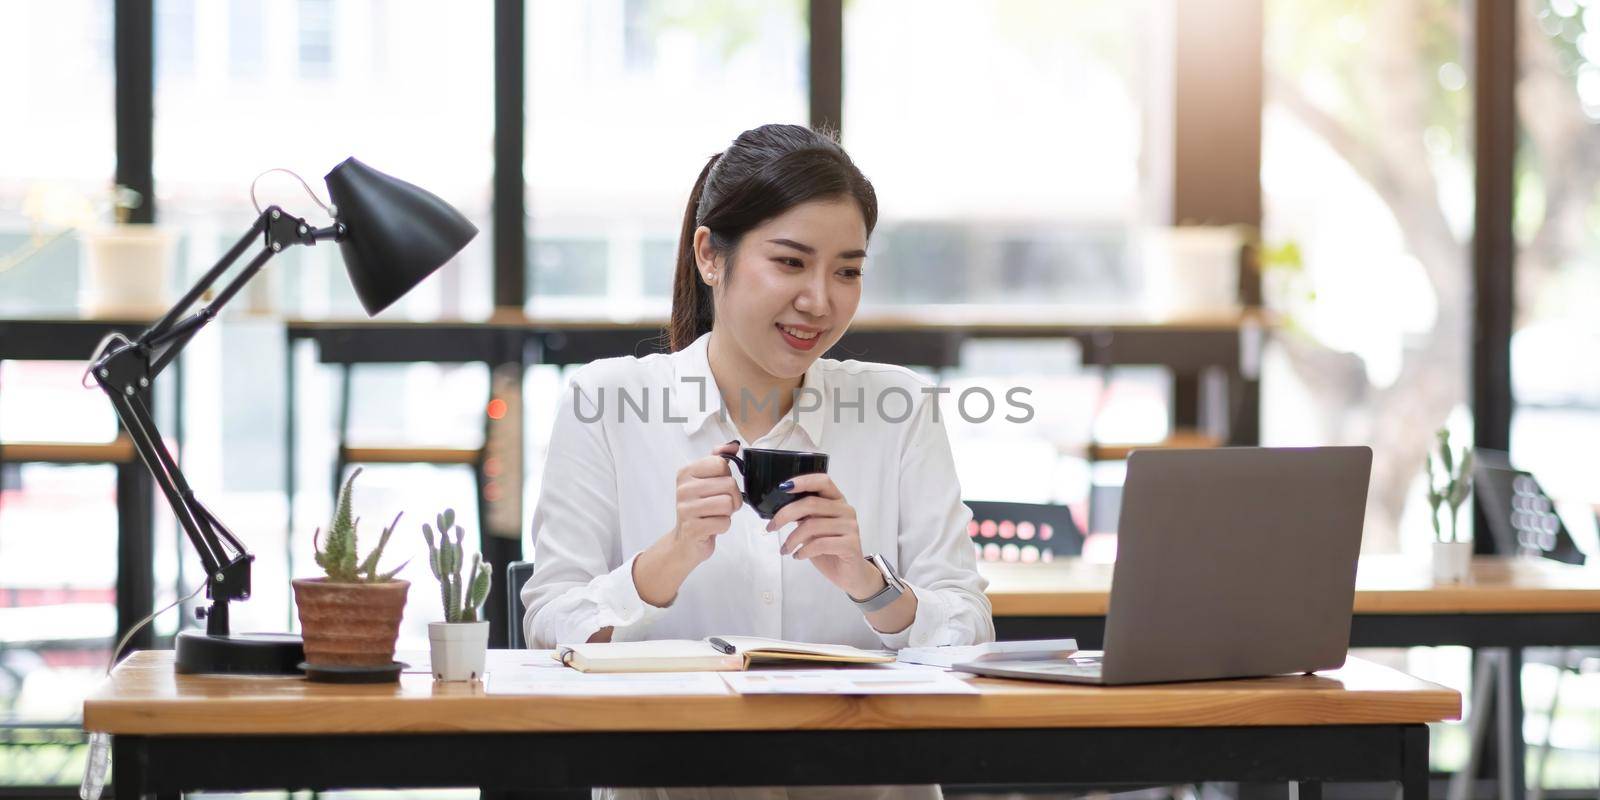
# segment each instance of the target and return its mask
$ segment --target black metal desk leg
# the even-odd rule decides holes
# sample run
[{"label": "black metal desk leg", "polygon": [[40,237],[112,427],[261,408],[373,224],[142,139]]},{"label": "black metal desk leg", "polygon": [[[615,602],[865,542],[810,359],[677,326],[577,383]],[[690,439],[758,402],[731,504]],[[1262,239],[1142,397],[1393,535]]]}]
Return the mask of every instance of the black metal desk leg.
[{"label": "black metal desk leg", "polygon": [[112,738],[112,750],[113,756],[111,781],[115,800],[143,800],[146,768],[146,754],[143,740],[138,737],[116,736]]},{"label": "black metal desk leg", "polygon": [[[118,509],[118,559],[116,590],[116,605],[118,618],[116,635],[119,639],[154,610],[153,525],[153,480],[142,462],[132,461],[116,465],[116,501]],[[131,638],[129,645],[133,650],[148,649],[154,647],[154,630],[146,626]]]},{"label": "black metal desk leg", "polygon": [[1466,761],[1450,779],[1447,796],[1448,800],[1468,800],[1482,764],[1489,716],[1487,712],[1492,709],[1495,689],[1503,678],[1497,653],[1487,650],[1475,650],[1474,655],[1475,664],[1470,690],[1472,695],[1467,718],[1469,749]]},{"label": "black metal desk leg", "polygon": [[[285,470],[284,476],[286,525],[284,548],[284,563],[289,579],[294,579],[294,559],[296,491],[296,476],[297,464],[296,365],[297,341],[292,335],[286,337],[285,380]],[[287,606],[286,630],[293,630],[297,615],[294,604],[290,602]]]},{"label": "black metal desk leg", "polygon": [[1429,729],[1424,725],[1416,725],[1405,728],[1402,734],[1402,767],[1401,792],[1402,800],[1429,800]]},{"label": "black metal desk leg", "polygon": [[1504,670],[1497,697],[1499,748],[1504,760],[1499,764],[1500,796],[1509,800],[1524,800],[1526,793],[1526,780],[1525,773],[1526,759],[1523,735],[1523,707],[1521,682],[1523,655],[1521,648],[1506,648],[1503,665]]}]

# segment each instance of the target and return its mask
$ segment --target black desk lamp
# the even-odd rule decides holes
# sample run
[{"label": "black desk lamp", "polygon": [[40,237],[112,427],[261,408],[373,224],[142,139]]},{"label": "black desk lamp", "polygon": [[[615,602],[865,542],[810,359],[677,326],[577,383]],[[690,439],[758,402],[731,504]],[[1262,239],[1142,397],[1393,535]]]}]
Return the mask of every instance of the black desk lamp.
[{"label": "black desk lamp", "polygon": [[[149,386],[195,334],[277,253],[291,245],[338,241],[352,285],[369,317],[384,310],[458,253],[478,233],[475,225],[436,195],[348,158],[324,177],[334,206],[334,225],[319,229],[273,205],[263,211],[249,230],[164,317],[131,341],[114,339],[93,356],[93,376],[110,398],[118,417],[204,565],[210,606],[196,611],[207,622],[206,631],[181,630],[176,640],[176,669],[181,673],[297,674],[304,658],[300,637],[288,634],[231,634],[229,629],[228,602],[249,598],[251,555],[237,537],[198,501],[155,426],[148,402]],[[184,314],[260,236],[261,249],[211,303],[183,318]]]}]

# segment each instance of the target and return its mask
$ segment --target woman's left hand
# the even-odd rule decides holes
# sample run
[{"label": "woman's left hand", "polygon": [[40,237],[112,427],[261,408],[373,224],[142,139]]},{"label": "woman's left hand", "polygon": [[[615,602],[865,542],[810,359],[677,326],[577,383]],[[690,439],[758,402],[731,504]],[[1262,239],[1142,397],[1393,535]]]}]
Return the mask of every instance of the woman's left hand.
[{"label": "woman's left hand", "polygon": [[828,580],[855,599],[865,599],[877,593],[885,585],[882,575],[863,555],[855,509],[848,503],[827,473],[812,473],[795,477],[787,491],[797,494],[808,492],[816,493],[783,506],[768,524],[767,531],[775,531],[792,522],[800,522],[782,544],[780,553],[811,561]]}]

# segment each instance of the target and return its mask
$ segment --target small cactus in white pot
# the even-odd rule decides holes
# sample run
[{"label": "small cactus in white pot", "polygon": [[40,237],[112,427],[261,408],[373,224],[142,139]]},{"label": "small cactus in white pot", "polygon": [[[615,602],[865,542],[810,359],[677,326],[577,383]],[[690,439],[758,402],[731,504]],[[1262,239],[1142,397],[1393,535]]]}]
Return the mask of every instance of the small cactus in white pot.
[{"label": "small cactus in white pot", "polygon": [[[1463,583],[1469,578],[1473,542],[1463,538],[1459,529],[1462,507],[1470,496],[1473,480],[1472,470],[1473,452],[1468,448],[1454,451],[1447,428],[1436,432],[1437,455],[1430,453],[1425,460],[1428,499],[1435,538],[1433,545],[1433,576],[1436,583]],[[1441,521],[1441,512],[1448,520],[1448,533]]]},{"label": "small cactus in white pot", "polygon": [[480,680],[484,672],[488,635],[488,622],[482,619],[481,610],[490,589],[491,570],[479,553],[473,553],[468,567],[464,548],[465,530],[454,524],[455,514],[451,508],[436,516],[438,539],[436,544],[434,528],[424,523],[423,532],[429,548],[429,564],[439,583],[445,621],[429,624],[432,669],[436,680],[451,681]]}]

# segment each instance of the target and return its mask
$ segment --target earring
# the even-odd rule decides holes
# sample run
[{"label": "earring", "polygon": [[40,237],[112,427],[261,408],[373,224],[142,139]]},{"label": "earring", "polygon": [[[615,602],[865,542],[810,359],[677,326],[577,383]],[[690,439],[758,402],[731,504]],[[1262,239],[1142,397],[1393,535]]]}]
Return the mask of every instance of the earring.
[{"label": "earring", "polygon": [[717,272],[710,272],[706,275],[705,279],[708,284],[716,282],[717,278]]}]

